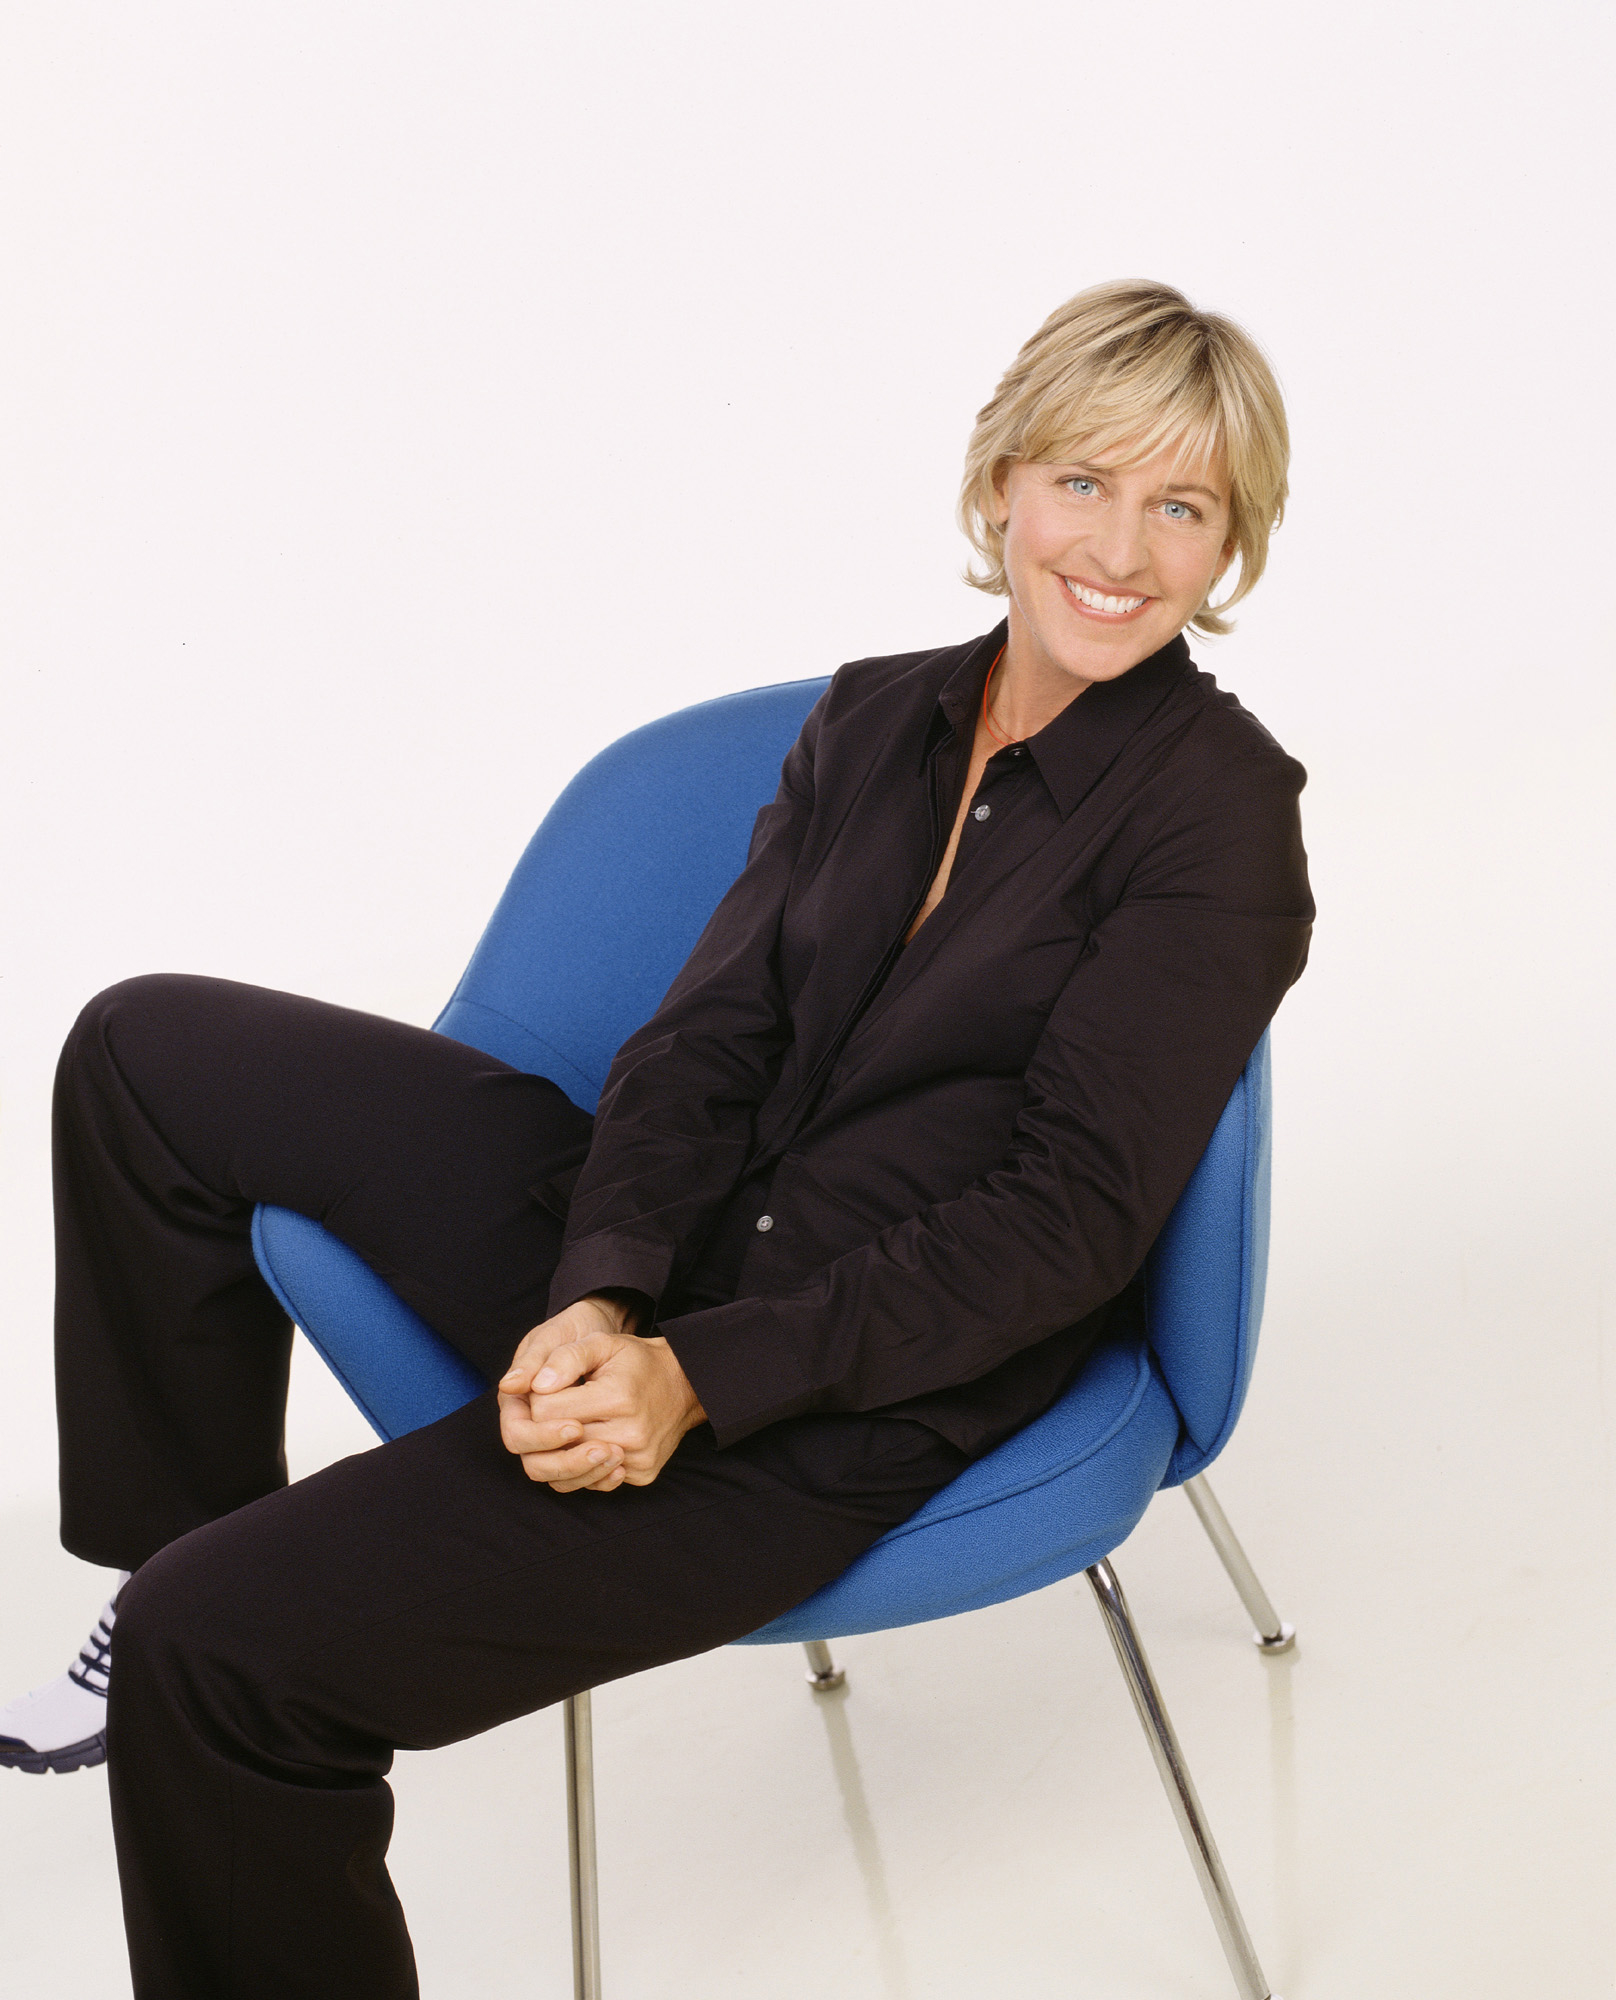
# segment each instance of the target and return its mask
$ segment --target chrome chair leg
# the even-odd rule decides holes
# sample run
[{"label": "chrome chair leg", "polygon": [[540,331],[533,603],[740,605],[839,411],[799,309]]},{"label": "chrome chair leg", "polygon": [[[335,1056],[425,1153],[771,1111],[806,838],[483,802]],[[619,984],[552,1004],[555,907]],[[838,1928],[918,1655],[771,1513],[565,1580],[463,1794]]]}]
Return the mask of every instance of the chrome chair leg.
[{"label": "chrome chair leg", "polygon": [[823,1641],[804,1642],[810,1669],[805,1677],[816,1693],[827,1693],[842,1687],[845,1682],[845,1670],[836,1666],[827,1643]]},{"label": "chrome chair leg", "polygon": [[600,2000],[601,1988],[591,1702],[587,1689],[564,1702],[564,1729],[567,1788],[574,1980],[574,2000]]},{"label": "chrome chair leg", "polygon": [[1103,1560],[1086,1571],[1150,1745],[1242,2000],[1275,2000],[1260,1967],[1151,1670],[1111,1564]]},{"label": "chrome chair leg", "polygon": [[1197,1475],[1183,1482],[1183,1489],[1209,1537],[1256,1628],[1253,1636],[1258,1649],[1267,1654],[1279,1654],[1290,1650],[1295,1641],[1295,1628],[1281,1619],[1274,1608],[1204,1475]]}]

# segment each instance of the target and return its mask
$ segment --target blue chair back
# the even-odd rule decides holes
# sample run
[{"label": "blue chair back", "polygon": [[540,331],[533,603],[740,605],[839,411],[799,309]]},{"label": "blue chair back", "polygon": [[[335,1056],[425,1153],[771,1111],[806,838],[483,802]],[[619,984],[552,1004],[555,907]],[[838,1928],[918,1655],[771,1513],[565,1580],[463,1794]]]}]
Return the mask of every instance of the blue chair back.
[{"label": "blue chair back", "polygon": [[436,1029],[518,1067],[551,1078],[583,1109],[593,1111],[616,1049],[653,1013],[745,859],[756,815],[775,796],[782,760],[829,681],[822,678],[774,685],[690,706],[625,735],[593,758],[563,790],[526,848]]},{"label": "blue chair back", "polygon": [[1146,1318],[1150,1347],[1179,1412],[1183,1429],[1163,1484],[1171,1486],[1196,1475],[1219,1454],[1238,1420],[1250,1381],[1262,1314],[1268,1253],[1271,1171],[1271,1072],[1269,1032],[1265,1030],[1239,1079],[1200,1162],[1148,1255],[1146,1267]]},{"label": "blue chair back", "polygon": [[[593,1110],[616,1047],[653,1012],[745,858],[756,812],[773,798],[783,758],[828,681],[815,679],[766,687],[694,705],[629,733],[593,758],[566,787],[528,844],[452,998],[435,1024],[440,1031],[558,1083],[581,1108]],[[1262,1306],[1269,1213],[1269,1057],[1265,1033],[1146,1265],[1147,1323],[1156,1366],[1178,1409],[1183,1429],[1164,1483],[1177,1484],[1212,1461],[1234,1428],[1249,1382]]]}]

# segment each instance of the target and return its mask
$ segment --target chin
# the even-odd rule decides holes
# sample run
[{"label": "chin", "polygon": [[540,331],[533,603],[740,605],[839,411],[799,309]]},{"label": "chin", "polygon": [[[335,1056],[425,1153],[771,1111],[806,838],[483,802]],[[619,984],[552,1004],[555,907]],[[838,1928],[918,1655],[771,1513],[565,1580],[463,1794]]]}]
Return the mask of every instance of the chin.
[{"label": "chin", "polygon": [[1048,654],[1064,671],[1088,683],[1116,679],[1169,643],[1179,629],[1140,625],[1133,627],[1121,627],[1075,644],[1070,634],[1062,635],[1066,643],[1046,647]]},{"label": "chin", "polygon": [[1047,587],[1034,585],[1038,616],[1035,621],[1021,614],[1029,637],[1049,661],[1083,683],[1115,680],[1169,643],[1183,627],[1160,597],[1149,601],[1135,618],[1097,618],[1074,605],[1063,581],[1055,574]]}]

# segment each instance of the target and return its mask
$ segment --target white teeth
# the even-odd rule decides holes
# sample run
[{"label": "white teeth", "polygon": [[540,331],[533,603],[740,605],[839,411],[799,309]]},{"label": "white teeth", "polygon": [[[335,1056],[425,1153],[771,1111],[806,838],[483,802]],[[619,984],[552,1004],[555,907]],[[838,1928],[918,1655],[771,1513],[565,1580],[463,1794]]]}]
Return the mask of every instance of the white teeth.
[{"label": "white teeth", "polygon": [[1103,595],[1077,583],[1069,578],[1062,578],[1070,592],[1088,607],[1112,615],[1131,613],[1147,600],[1143,597],[1121,597],[1113,595]]}]

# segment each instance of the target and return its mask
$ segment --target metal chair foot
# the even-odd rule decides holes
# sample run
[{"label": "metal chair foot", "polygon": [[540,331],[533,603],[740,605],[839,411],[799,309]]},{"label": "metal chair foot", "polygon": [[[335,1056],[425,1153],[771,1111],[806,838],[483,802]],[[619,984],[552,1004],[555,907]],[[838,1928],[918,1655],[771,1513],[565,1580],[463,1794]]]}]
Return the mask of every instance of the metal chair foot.
[{"label": "metal chair foot", "polygon": [[840,1688],[845,1684],[845,1670],[836,1666],[827,1643],[822,1641],[805,1642],[805,1650],[809,1663],[809,1670],[805,1678],[816,1693],[827,1693]]},{"label": "metal chair foot", "polygon": [[1197,1475],[1183,1482],[1183,1488],[1237,1591],[1255,1628],[1254,1641],[1260,1651],[1273,1656],[1289,1651],[1295,1643],[1295,1628],[1279,1617],[1204,1475]]},{"label": "metal chair foot", "polygon": [[567,1788],[574,1980],[574,2000],[601,2000],[601,1984],[594,1784],[593,1776],[591,1696],[588,1690],[564,1700],[564,1730]]},{"label": "metal chair foot", "polygon": [[1086,1571],[1189,1853],[1242,2000],[1276,2000],[1262,1972],[1168,1716],[1115,1574],[1107,1560]]}]

